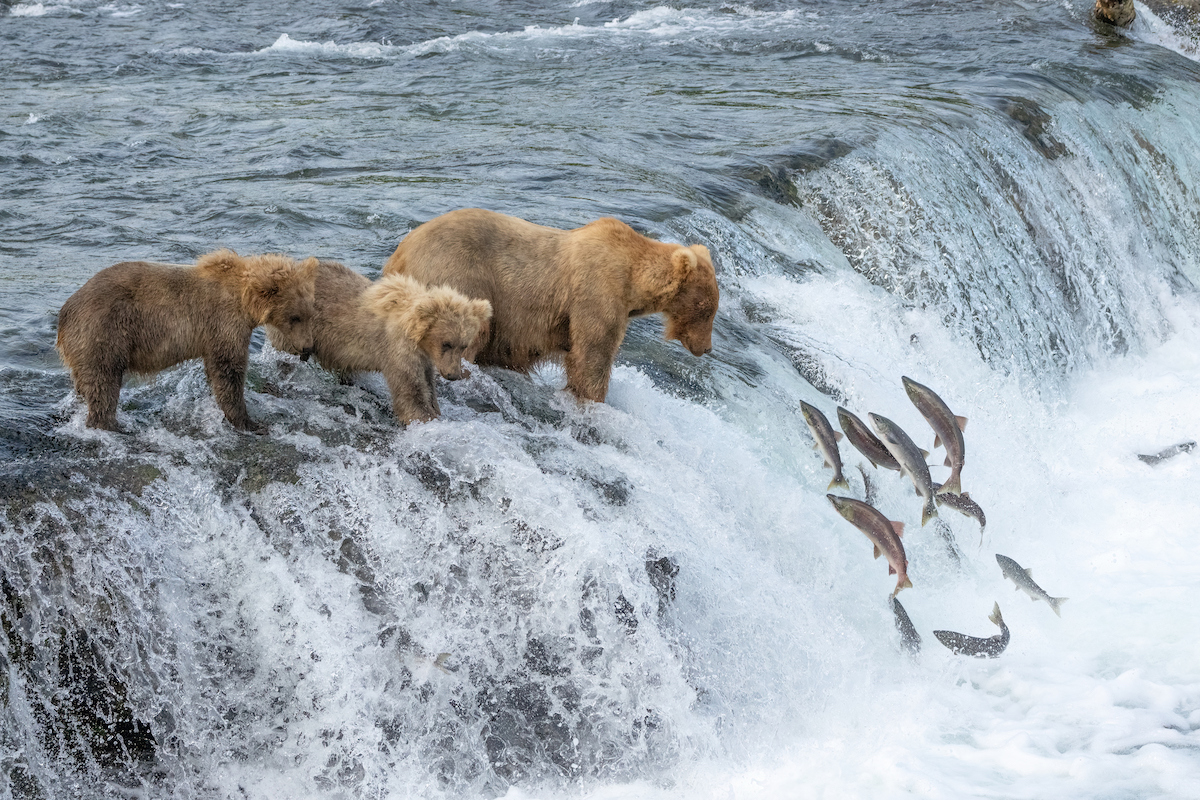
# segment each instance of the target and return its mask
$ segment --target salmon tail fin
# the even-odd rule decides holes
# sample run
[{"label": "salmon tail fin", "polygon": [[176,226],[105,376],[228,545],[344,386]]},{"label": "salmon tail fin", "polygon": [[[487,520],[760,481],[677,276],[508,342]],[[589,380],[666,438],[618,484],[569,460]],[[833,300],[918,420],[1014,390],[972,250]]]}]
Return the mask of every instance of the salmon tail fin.
[{"label": "salmon tail fin", "polygon": [[1061,617],[1060,608],[1061,604],[1065,602],[1069,599],[1064,597],[1056,598],[1051,597],[1048,601],[1049,605],[1056,614]]},{"label": "salmon tail fin", "polygon": [[897,584],[894,590],[891,595],[892,598],[895,598],[899,591],[905,588],[913,588],[911,581],[906,575],[905,579]]},{"label": "salmon tail fin", "polygon": [[932,518],[938,516],[938,512],[931,497],[929,501],[922,510],[922,527]]},{"label": "salmon tail fin", "polygon": [[847,480],[842,476],[836,474],[827,487],[827,491],[831,490],[835,487],[838,487],[850,491],[850,486]]},{"label": "salmon tail fin", "polygon": [[959,474],[952,474],[938,491],[938,494],[948,494],[961,495],[961,480]]},{"label": "salmon tail fin", "polygon": [[997,602],[995,602],[992,613],[989,617],[989,621],[998,626],[1003,625],[1003,619]]}]

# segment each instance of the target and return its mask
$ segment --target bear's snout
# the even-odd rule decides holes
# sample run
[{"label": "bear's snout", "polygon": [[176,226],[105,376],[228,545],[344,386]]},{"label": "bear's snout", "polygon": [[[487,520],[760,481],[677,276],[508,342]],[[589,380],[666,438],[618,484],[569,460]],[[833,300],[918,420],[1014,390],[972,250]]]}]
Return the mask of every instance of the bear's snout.
[{"label": "bear's snout", "polygon": [[313,353],[313,349],[311,348],[305,348],[301,351],[300,356],[300,360],[303,362],[307,362],[310,358]]}]

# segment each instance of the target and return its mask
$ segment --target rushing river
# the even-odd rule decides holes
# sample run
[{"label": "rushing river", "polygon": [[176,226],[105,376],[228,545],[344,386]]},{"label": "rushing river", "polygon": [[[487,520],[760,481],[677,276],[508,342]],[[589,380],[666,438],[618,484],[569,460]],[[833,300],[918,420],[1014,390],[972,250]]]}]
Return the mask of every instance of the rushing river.
[{"label": "rushing river", "polygon": [[[1191,452],[1150,467],[1135,456],[1200,437],[1200,76],[1196,40],[1142,7],[1126,33],[1093,23],[1086,0],[607,2],[315,2],[1,2],[0,19],[0,798],[791,798],[1200,798],[1200,466]],[[405,232],[440,213],[476,205],[567,229],[610,214],[653,236],[711,248],[722,292],[712,355],[697,359],[664,338],[657,317],[632,324],[605,404],[577,407],[552,365],[527,378],[492,368],[440,389],[443,419],[403,429],[377,375],[349,386],[254,339],[246,397],[268,436],[238,434],[225,423],[196,362],[124,386],[118,434],[91,432],[54,348],[57,309],[93,272],[120,260],[190,261],[216,247],[338,259],[373,278]],[[899,595],[923,641],[915,657],[903,649],[886,598],[896,580],[824,497],[829,479],[798,406],[884,413],[929,448],[933,435],[901,388],[901,374],[933,387],[968,423],[963,486],[987,513],[987,529],[947,508],[924,529],[911,485],[842,447],[852,491],[904,523],[912,588]],[[956,657],[931,635],[936,628],[990,637],[996,600],[1013,634],[997,660]],[[994,554],[1011,556],[1064,603],[1061,619],[1002,578]]]}]

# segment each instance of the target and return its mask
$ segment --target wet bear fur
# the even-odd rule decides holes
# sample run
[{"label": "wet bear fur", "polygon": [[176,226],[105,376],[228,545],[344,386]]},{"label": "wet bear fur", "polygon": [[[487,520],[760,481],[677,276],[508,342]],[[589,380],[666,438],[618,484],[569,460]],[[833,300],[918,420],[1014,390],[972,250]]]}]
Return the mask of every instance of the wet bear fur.
[{"label": "wet bear fur", "polygon": [[[355,371],[381,371],[391,391],[394,413],[401,422],[434,420],[440,413],[434,386],[434,370],[452,381],[464,376],[462,361],[492,315],[489,302],[482,300],[471,300],[446,286],[428,287],[407,276],[388,276],[374,283],[338,262],[321,261],[317,269],[313,334],[313,354],[321,366],[337,373],[347,383]],[[295,353],[278,340],[275,331],[268,327],[269,340],[279,349]]]},{"label": "wet bear fur", "polygon": [[256,326],[269,324],[281,331],[296,351],[311,349],[314,282],[317,259],[300,262],[278,253],[242,257],[230,250],[219,250],[200,257],[194,266],[137,261],[120,263],[98,272],[64,303],[58,316],[57,347],[64,364],[70,369],[77,394],[88,404],[87,427],[117,430],[116,413],[124,373],[152,374],[189,359],[201,358],[217,404],[235,429],[254,430],[243,398],[251,332]]},{"label": "wet bear fur", "polygon": [[662,243],[642,235],[618,220],[605,217],[573,230],[555,229],[483,209],[465,209],[451,212],[424,223],[407,235],[383,267],[384,275],[409,275],[426,283],[450,285],[469,297],[489,300],[493,310],[492,322],[478,344],[474,362],[526,372],[541,360],[563,360],[569,390],[582,400],[603,401],[607,393],[611,370],[630,318],[657,313],[666,315],[666,338],[678,340],[697,357],[710,351],[713,322],[720,296],[708,248]]}]

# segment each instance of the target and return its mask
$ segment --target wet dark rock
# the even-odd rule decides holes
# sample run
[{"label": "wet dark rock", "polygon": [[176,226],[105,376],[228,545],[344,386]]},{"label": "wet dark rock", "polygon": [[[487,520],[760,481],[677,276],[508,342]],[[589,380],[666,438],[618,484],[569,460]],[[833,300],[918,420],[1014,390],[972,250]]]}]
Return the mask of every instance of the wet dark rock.
[{"label": "wet dark rock", "polygon": [[635,608],[631,602],[621,593],[614,602],[614,613],[617,619],[625,628],[626,632],[630,635],[636,633],[638,626],[638,621]]},{"label": "wet dark rock", "polygon": [[483,487],[488,479],[486,474],[473,479],[469,479],[450,471],[427,453],[419,451],[411,453],[402,460],[401,467],[415,478],[443,504],[448,504],[457,499],[468,498],[479,499]]},{"label": "wet dark rock", "polygon": [[[37,625],[25,605],[22,595],[5,574],[0,571],[0,630],[10,662],[6,666],[18,673],[23,691],[35,701],[30,704],[42,750],[85,771],[92,765],[109,774],[114,781],[136,785],[139,771],[155,761],[158,746],[150,726],[139,718],[129,705],[125,680],[114,665],[107,660],[103,649],[82,626],[61,613],[52,623]],[[4,684],[4,701],[11,688]]]},{"label": "wet dark rock", "polygon": [[1024,97],[1004,97],[997,100],[998,109],[1007,115],[1017,126],[1025,138],[1045,157],[1053,159],[1069,154],[1068,148],[1049,133],[1051,117],[1043,108],[1034,101]]},{"label": "wet dark rock", "polygon": [[221,451],[219,471],[227,487],[235,482],[247,494],[257,493],[270,484],[276,482],[294,484],[300,482],[299,467],[309,459],[292,445],[269,436],[238,436],[232,446]]},{"label": "wet dark rock", "polygon": [[821,358],[790,342],[771,336],[771,340],[783,355],[788,359],[799,374],[817,390],[839,404],[846,403],[847,399],[838,386],[834,385],[830,380]]},{"label": "wet dark rock", "polygon": [[664,615],[669,604],[674,601],[676,594],[675,581],[680,569],[678,565],[672,558],[666,556],[655,559],[646,559],[645,568],[651,584],[655,590],[658,597],[658,613],[660,617]]}]

